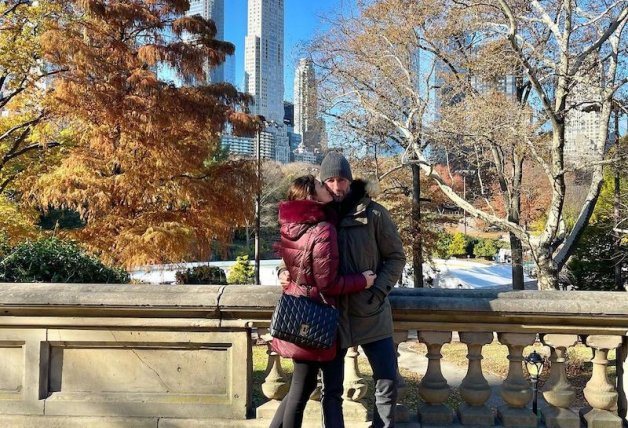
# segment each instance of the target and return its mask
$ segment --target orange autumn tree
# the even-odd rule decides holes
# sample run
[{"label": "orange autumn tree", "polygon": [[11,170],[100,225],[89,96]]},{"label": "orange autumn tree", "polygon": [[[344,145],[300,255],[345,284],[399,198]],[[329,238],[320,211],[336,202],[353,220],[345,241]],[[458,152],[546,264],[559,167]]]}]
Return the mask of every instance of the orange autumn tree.
[{"label": "orange autumn tree", "polygon": [[[183,16],[190,5],[187,0],[128,0],[122,1],[77,0],[69,2],[72,13],[44,35],[43,42],[46,61],[69,70],[54,81],[54,96],[50,106],[57,127],[70,131],[73,143],[60,165],[32,184],[31,198],[44,209],[51,207],[76,210],[87,224],[72,235],[108,260],[129,266],[208,257],[213,242],[228,242],[233,229],[252,215],[255,180],[253,170],[244,162],[219,162],[212,159],[220,148],[219,135],[226,123],[231,123],[236,132],[254,127],[253,120],[242,112],[249,98],[228,84],[203,84],[207,69],[221,63],[235,50],[232,44],[215,39],[215,24],[198,16]],[[177,74],[184,81],[201,82],[195,86],[178,87],[162,79],[158,71],[165,69]]]},{"label": "orange autumn tree", "polygon": [[35,224],[38,217],[38,212],[21,204],[20,182],[24,176],[36,177],[48,164],[54,164],[62,141],[62,136],[47,138],[44,123],[48,115],[41,102],[47,95],[46,81],[64,70],[53,67],[45,67],[42,62],[41,35],[64,13],[62,5],[43,2],[36,4],[22,0],[7,0],[0,3],[0,242],[5,241],[13,245],[25,239],[37,237],[38,230]]}]

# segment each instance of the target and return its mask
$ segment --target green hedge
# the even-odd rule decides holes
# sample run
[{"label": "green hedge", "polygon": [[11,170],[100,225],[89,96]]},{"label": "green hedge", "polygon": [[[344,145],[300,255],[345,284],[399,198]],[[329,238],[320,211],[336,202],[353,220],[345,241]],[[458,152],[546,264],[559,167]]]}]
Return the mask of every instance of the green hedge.
[{"label": "green hedge", "polygon": [[477,238],[469,236],[465,236],[462,232],[455,232],[453,235],[443,232],[438,235],[438,239],[432,256],[438,258],[461,257],[476,257],[491,258],[498,252],[499,248],[509,248],[509,244],[500,240],[488,238]]},{"label": "green hedge", "polygon": [[187,269],[184,271],[180,271],[176,272],[176,284],[203,284],[226,285],[227,281],[225,273],[223,269],[217,267],[205,266],[199,266],[191,269]]},{"label": "green hedge", "polygon": [[5,249],[0,256],[0,282],[40,282],[63,283],[129,283],[129,274],[122,269],[108,266],[94,256],[87,253],[74,242],[61,240],[55,237],[31,241],[25,241],[9,249]]},{"label": "green hedge", "polygon": [[[612,231],[613,224],[591,224],[587,227],[567,265],[570,276],[576,289],[581,290],[604,291],[623,291],[615,285],[614,268],[617,263],[626,263],[623,258],[628,254],[628,245],[623,243],[616,252],[614,237]],[[627,281],[624,272],[624,287]]]},{"label": "green hedge", "polygon": [[491,258],[497,253],[498,249],[493,239],[480,239],[477,243],[473,248],[473,254],[477,257]]}]

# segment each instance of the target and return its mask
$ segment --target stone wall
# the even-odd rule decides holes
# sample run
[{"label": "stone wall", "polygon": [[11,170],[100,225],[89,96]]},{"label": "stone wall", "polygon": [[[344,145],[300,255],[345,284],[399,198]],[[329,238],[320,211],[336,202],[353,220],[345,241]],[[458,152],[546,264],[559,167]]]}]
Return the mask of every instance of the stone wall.
[{"label": "stone wall", "polygon": [[[251,333],[253,328],[266,328],[281,289],[275,286],[204,286],[30,284],[0,284],[0,426],[94,427],[137,427],[264,426],[248,420],[254,413],[251,403],[252,379]],[[525,334],[533,339],[536,333],[588,336],[592,339],[601,335],[623,340],[619,358],[618,412],[625,420],[627,375],[628,293],[564,292],[495,292],[476,290],[433,290],[395,289],[391,295],[396,331],[418,330],[429,342],[430,332],[495,332],[501,334]]]},{"label": "stone wall", "polygon": [[70,422],[79,426],[129,426],[141,422],[142,426],[164,426],[168,422],[224,420],[245,420],[250,409],[251,375],[251,326],[247,320],[224,322],[219,317],[218,300],[224,288],[213,286],[57,285],[46,284],[0,284],[0,361],[0,425],[5,426],[46,426],[56,420],[64,426]]}]

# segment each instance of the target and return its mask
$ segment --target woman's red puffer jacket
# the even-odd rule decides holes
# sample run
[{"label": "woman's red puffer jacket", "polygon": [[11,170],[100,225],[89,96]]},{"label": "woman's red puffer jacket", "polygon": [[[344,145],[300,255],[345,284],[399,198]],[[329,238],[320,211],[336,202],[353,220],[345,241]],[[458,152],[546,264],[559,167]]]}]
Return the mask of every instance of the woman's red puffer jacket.
[{"label": "woman's red puffer jacket", "polygon": [[[315,201],[306,200],[283,201],[279,206],[279,218],[281,239],[279,245],[279,252],[290,274],[291,281],[284,289],[284,293],[296,296],[308,295],[315,300],[322,301],[321,292],[328,304],[335,304],[334,296],[362,291],[366,286],[366,280],[361,273],[342,275],[338,275],[338,267],[339,261],[336,229],[332,224],[326,221],[327,217],[323,205]],[[317,350],[309,349],[278,339],[273,339],[272,346],[281,356],[299,360],[328,361],[335,357],[336,350],[335,346],[326,350]]]},{"label": "woman's red puffer jacket", "polygon": [[327,217],[323,205],[315,201],[309,200],[295,200],[281,203],[279,207],[279,218],[281,239],[279,248],[280,254],[290,274],[291,282],[285,290],[286,294],[297,295],[306,295],[307,288],[296,284],[297,280],[302,284],[311,285],[310,297],[321,301],[319,294],[322,292],[327,302],[331,304],[335,302],[334,296],[362,291],[366,286],[366,280],[361,273],[338,276],[338,267],[339,261],[336,228],[330,223],[326,221]]}]

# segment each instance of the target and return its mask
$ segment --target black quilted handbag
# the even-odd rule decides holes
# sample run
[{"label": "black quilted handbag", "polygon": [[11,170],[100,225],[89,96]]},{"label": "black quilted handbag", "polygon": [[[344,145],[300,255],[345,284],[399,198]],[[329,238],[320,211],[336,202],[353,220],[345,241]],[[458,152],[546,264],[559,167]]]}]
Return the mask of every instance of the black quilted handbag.
[{"label": "black quilted handbag", "polygon": [[295,296],[282,294],[271,319],[270,330],[271,336],[305,347],[315,349],[328,349],[335,343],[338,320],[338,311],[333,306],[317,301],[305,296]]},{"label": "black quilted handbag", "polygon": [[309,297],[311,286],[299,284],[304,267],[304,261],[310,259],[308,255],[312,233],[311,231],[301,259],[301,264],[296,282],[297,285],[306,287],[308,296],[294,296],[283,293],[276,307],[271,320],[270,329],[271,336],[303,347],[315,349],[330,349],[335,342],[338,322],[338,310],[326,302],[322,293],[318,294],[324,302],[319,302]]}]

